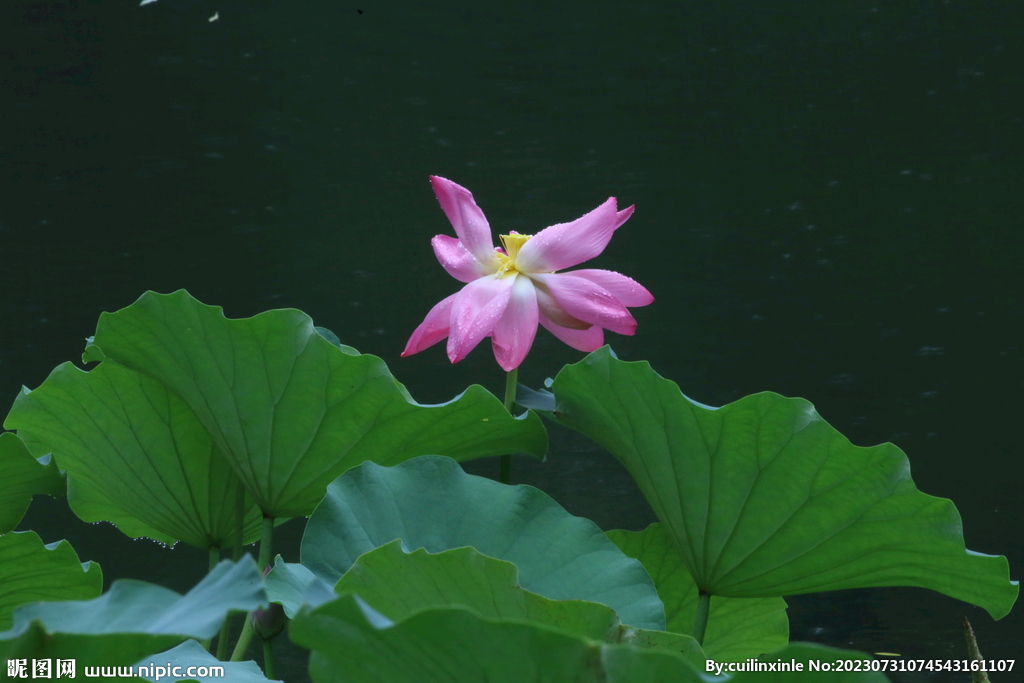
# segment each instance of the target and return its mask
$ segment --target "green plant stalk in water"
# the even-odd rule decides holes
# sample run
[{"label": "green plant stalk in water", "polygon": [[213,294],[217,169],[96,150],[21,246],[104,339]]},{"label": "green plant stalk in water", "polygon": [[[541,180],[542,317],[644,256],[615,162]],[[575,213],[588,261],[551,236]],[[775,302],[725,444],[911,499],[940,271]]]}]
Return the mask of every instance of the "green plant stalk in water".
[{"label": "green plant stalk in water", "polygon": [[[518,366],[507,372],[504,399],[504,406],[509,413],[514,415],[514,401],[517,384]],[[499,482],[506,484],[511,484],[511,454],[506,454],[501,456],[501,460]]]},{"label": "green plant stalk in water", "polygon": [[[237,490],[236,505],[236,516],[238,523],[238,539],[233,548],[232,555],[232,560],[237,563],[241,556],[244,537],[245,499],[244,490],[241,481],[236,479]],[[228,643],[230,628],[231,617],[229,614],[223,621],[218,638],[218,645],[216,655],[217,659],[223,661],[227,656]]]},{"label": "green plant stalk in water", "polygon": [[264,667],[264,674],[267,678],[272,680],[276,678],[273,661],[272,650],[272,640],[264,640],[263,643]]},{"label": "green plant stalk in water", "polygon": [[[984,658],[980,652],[972,626],[965,616],[963,623],[964,632],[968,650],[968,659],[972,661],[980,661],[984,666]],[[991,683],[986,671],[982,670],[972,671],[972,683]]]},{"label": "green plant stalk in water", "polygon": [[[269,563],[272,551],[272,539],[274,524],[274,518],[265,516],[263,520],[258,565],[261,575]],[[245,620],[242,631],[232,653],[230,661],[241,661],[246,652],[254,634],[252,623],[252,614],[250,613]]]},{"label": "green plant stalk in water", "polygon": [[[216,567],[220,560],[220,554],[219,549],[211,548],[209,550],[208,573],[212,571]],[[204,640],[201,644],[206,651],[210,651],[213,639],[211,638]],[[223,624],[227,625],[227,619],[225,619]]]},{"label": "green plant stalk in water", "polygon": [[696,611],[691,634],[698,644],[703,646],[708,619],[711,595],[703,591],[699,591]]}]

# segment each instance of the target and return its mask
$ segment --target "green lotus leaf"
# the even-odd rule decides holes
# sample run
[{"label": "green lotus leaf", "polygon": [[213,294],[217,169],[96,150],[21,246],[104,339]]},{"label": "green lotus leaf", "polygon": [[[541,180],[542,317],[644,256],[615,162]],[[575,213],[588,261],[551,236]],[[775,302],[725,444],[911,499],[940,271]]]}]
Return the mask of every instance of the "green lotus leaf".
[{"label": "green lotus leaf", "polygon": [[340,477],[328,487],[327,495],[307,523],[301,546],[302,564],[332,584],[348,571],[359,556],[399,537],[407,550],[423,548],[432,553],[469,546],[490,557],[512,562],[518,569],[520,587],[554,600],[578,599],[611,606],[623,622],[642,629],[664,630],[664,610],[649,576],[639,561],[626,557],[592,521],[572,516],[542,491],[527,485],[510,486],[465,473],[453,459],[426,455],[389,468],[368,462]]},{"label": "green lotus leaf", "polygon": [[334,599],[336,595],[332,586],[300,563],[286,563],[279,554],[272,569],[265,578],[265,585],[268,601],[281,604],[288,618],[294,618],[304,604],[314,607]]},{"label": "green lotus leaf", "polygon": [[4,425],[17,431],[35,454],[52,452],[60,467],[68,473],[68,503],[83,521],[110,521],[130,537],[149,537],[169,544],[181,540],[200,548],[217,548],[238,544],[240,504],[245,508],[245,543],[258,539],[263,516],[188,405],[156,380],[113,363],[103,363],[87,373],[66,362],[55,369],[37,390],[20,392]]},{"label": "green lotus leaf", "polygon": [[252,610],[266,602],[261,576],[252,559],[247,557],[236,563],[222,562],[184,596],[163,587],[134,580],[116,580],[106,593],[93,600],[27,604],[15,609],[13,627],[0,635],[0,659],[76,659],[78,667],[93,666],[128,666],[191,638],[201,639],[213,637],[229,610]]},{"label": "green lotus leaf", "polygon": [[[147,668],[139,673],[139,677],[153,682],[191,680],[206,682],[220,681],[222,683],[265,683],[269,680],[254,661],[238,662],[227,662],[219,660],[208,652],[196,640],[189,640],[169,650],[147,657],[136,663],[136,667],[142,666]],[[157,678],[156,674],[161,673],[155,666],[181,667],[178,677],[171,673]],[[192,669],[193,676],[188,677],[189,667],[206,667],[209,675],[200,677],[201,669]],[[216,676],[210,672],[216,667],[220,667]]]},{"label": "green lotus leaf", "polygon": [[93,562],[82,563],[69,543],[62,540],[45,546],[34,531],[8,533],[0,536],[0,629],[9,629],[13,622],[12,615],[16,607],[39,601],[55,601],[90,599],[101,594],[103,583],[102,572],[99,565]]},{"label": "green lotus leaf", "polygon": [[421,548],[408,554],[402,551],[399,538],[361,556],[333,589],[340,594],[355,593],[376,610],[394,621],[404,620],[416,612],[429,608],[464,607],[483,617],[500,620],[533,622],[594,640],[655,646],[676,651],[698,668],[704,662],[704,653],[694,639],[684,635],[640,630],[623,626],[614,611],[605,605],[579,600],[552,600],[520,588],[517,580],[518,570],[512,563],[489,557],[470,547],[457,548],[434,554]]},{"label": "green lotus leaf", "polygon": [[248,319],[226,319],[221,308],[203,305],[183,290],[167,295],[148,292],[130,307],[101,315],[93,345],[86,349],[85,360],[113,361],[155,379],[182,398],[198,418],[266,515],[277,518],[308,515],[315,508],[328,484],[345,471],[367,460],[390,465],[424,454],[441,453],[462,460],[522,451],[543,458],[547,439],[542,423],[533,412],[514,419],[495,396],[475,385],[450,403],[430,407],[414,403],[378,357],[348,353],[318,334],[307,314],[291,309],[268,311]]},{"label": "green lotus leaf", "polygon": [[314,326],[315,331],[346,354],[356,356],[361,355],[355,348],[342,344],[338,336],[329,329],[319,326]]},{"label": "green lotus leaf", "polygon": [[[385,617],[355,595],[347,594],[314,610],[304,610],[290,625],[291,640],[312,651],[309,671],[315,683],[449,683],[453,681],[487,681],[491,683],[565,683],[767,683],[821,683],[823,674],[807,671],[807,661],[865,660],[871,657],[860,653],[797,643],[761,659],[765,664],[796,661],[804,665],[801,672],[760,671],[719,676],[693,669],[680,655],[662,650],[599,642],[533,623],[488,619],[464,608],[437,608],[420,611],[397,623]],[[883,674],[859,671],[825,673],[829,683],[883,683],[888,680]]]},{"label": "green lotus leaf", "polygon": [[38,493],[43,493],[56,497],[63,497],[65,492],[64,480],[51,458],[34,459],[20,437],[12,433],[6,432],[0,435],[0,534],[4,534],[12,530],[18,525],[28,508],[34,495]]},{"label": "green lotus leaf", "polygon": [[[305,610],[290,625],[291,640],[311,650],[310,673],[315,683],[449,683],[453,681],[488,681],[492,683],[537,683],[645,681],[672,683],[697,683],[703,680],[679,655],[660,650],[640,649],[627,645],[601,643],[539,624],[487,619],[464,608],[426,609],[396,624],[380,614],[355,595],[347,594],[310,612]],[[633,660],[625,666],[616,661],[620,650],[628,650]],[[609,665],[622,671],[618,676],[605,676]]]},{"label": "green lotus leaf", "polygon": [[951,501],[926,495],[915,488],[905,454],[892,443],[867,448],[854,446],[819,416],[809,402],[768,392],[750,396],[715,410],[684,397],[676,384],[657,375],[646,362],[621,362],[605,347],[561,371],[552,385],[556,405],[551,417],[602,444],[626,466],[681,554],[686,568],[704,593],[732,597],[765,597],[874,586],[912,586],[929,588],[985,608],[995,619],[1006,615],[1017,597],[1018,583],[1009,581],[1007,559],[965,550],[960,516]]},{"label": "green lotus leaf", "polygon": [[444,607],[463,607],[490,619],[535,622],[595,640],[617,642],[623,629],[614,611],[605,605],[577,600],[552,600],[523,589],[518,584],[516,566],[509,562],[488,557],[468,546],[432,554],[421,548],[410,553],[402,552],[400,538],[362,555],[334,587],[338,594],[357,594],[376,610],[395,621],[401,621],[422,609]]},{"label": "green lotus leaf", "polygon": [[[703,642],[703,649],[709,659],[725,662],[737,662],[785,647],[789,641],[789,627],[785,602],[781,597],[761,598],[732,598],[711,596],[707,628]],[[651,576],[666,609],[666,630],[689,635],[696,614],[698,590],[683,563],[682,557],[660,524],[655,522],[642,532],[616,530],[605,532],[627,556],[639,559]]]}]

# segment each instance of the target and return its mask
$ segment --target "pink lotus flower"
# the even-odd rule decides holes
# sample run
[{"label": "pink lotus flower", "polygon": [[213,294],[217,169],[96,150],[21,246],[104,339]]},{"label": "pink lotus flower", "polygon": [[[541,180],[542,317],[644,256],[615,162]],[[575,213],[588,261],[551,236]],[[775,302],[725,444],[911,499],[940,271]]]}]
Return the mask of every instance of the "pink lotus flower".
[{"label": "pink lotus flower", "polygon": [[603,345],[603,329],[627,335],[635,334],[636,322],[626,308],[651,304],[654,297],[642,286],[625,275],[605,270],[589,269],[555,273],[598,256],[608,244],[614,231],[630,218],[633,206],[618,212],[614,196],[576,221],[549,226],[535,235],[509,234],[500,236],[503,247],[494,248],[489,224],[468,190],[447,179],[430,176],[435,193],[459,239],[440,234],[431,239],[435,255],[448,273],[467,285],[433,307],[408,341],[402,357],[420,352],[447,337],[447,354],[452,363],[460,362],[483,338],[490,336],[497,363],[509,372],[521,365],[535,338],[538,322],[571,347],[588,353]]}]

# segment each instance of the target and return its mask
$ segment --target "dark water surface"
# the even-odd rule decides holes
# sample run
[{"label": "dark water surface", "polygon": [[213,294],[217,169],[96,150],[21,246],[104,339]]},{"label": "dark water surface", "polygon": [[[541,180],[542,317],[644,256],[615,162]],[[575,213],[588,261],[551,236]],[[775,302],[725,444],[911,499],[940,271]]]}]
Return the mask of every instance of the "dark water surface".
[{"label": "dark water surface", "polygon": [[[621,359],[644,359],[698,401],[717,406],[763,389],[806,398],[858,446],[893,441],[908,453],[919,489],[957,502],[970,549],[1009,557],[1013,579],[1024,565],[1021,447],[1021,279],[1024,158],[1024,29],[1016,2],[689,3],[363,3],[161,0],[154,3],[18,1],[0,6],[6,38],[0,50],[0,288],[0,392],[9,402],[22,384],[36,388],[59,362],[78,359],[101,311],[124,308],[145,291],[187,290],[235,318],[278,307],[300,308],[363,352],[380,355],[422,403],[447,400],[474,381],[499,392],[503,379],[485,344],[458,366],[449,366],[440,347],[399,360],[407,337],[433,304],[459,287],[435,262],[428,239],[451,231],[426,181],[429,173],[447,177],[471,189],[497,232],[530,232],[577,217],[610,196],[638,209],[593,266],[629,273],[655,293],[656,304],[636,311],[638,335],[608,338]],[[1020,658],[1024,629],[1020,607],[999,623],[978,609],[926,590],[889,588],[790,598],[793,638],[925,658],[963,658],[960,617],[971,618],[987,659]],[[654,516],[620,464],[579,436],[554,429],[548,463],[519,462],[516,481],[535,484],[605,528],[642,529]],[[37,499],[26,522],[48,541],[68,537],[82,558],[100,561],[107,580],[135,576],[185,591],[204,571],[204,553],[126,540],[112,527],[83,525],[59,503]],[[520,375],[532,387],[582,356],[542,332]],[[295,560],[301,523],[291,522],[280,547]],[[278,674],[294,681],[303,665],[295,653]],[[466,469],[493,476],[497,464],[480,461]],[[894,680],[965,681],[969,678],[908,676]]]}]

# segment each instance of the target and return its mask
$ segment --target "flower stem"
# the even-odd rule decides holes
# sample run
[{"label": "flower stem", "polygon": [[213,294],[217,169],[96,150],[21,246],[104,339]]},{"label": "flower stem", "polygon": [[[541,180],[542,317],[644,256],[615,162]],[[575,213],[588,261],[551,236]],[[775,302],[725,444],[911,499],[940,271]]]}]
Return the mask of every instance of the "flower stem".
[{"label": "flower stem", "polygon": [[[518,367],[507,373],[504,400],[504,405],[509,414],[513,414],[517,383]],[[501,455],[501,460],[499,482],[506,484],[511,484],[511,454]]]},{"label": "flower stem", "polygon": [[697,608],[691,632],[691,636],[696,640],[699,645],[703,645],[708,619],[711,595],[699,590]]},{"label": "flower stem", "polygon": [[263,647],[264,673],[266,678],[271,680],[275,679],[274,663],[272,651],[272,640],[263,640]]},{"label": "flower stem", "polygon": [[[264,516],[263,521],[258,564],[261,574],[270,561],[272,549],[272,538],[274,526],[274,517]],[[239,661],[244,657],[254,633],[252,622],[252,616],[250,612],[246,617],[243,627],[231,656],[231,662]]]},{"label": "flower stem", "polygon": [[254,635],[254,632],[251,621],[251,614],[247,614],[243,624],[243,628],[239,636],[231,656],[230,661],[234,662],[241,661],[248,649],[248,647]]}]

